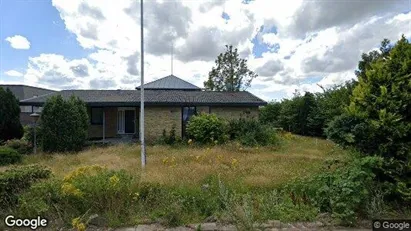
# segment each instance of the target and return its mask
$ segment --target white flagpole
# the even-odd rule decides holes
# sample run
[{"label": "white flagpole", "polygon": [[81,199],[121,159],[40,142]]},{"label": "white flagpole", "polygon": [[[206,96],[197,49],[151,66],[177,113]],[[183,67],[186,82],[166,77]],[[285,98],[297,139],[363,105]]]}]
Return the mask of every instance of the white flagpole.
[{"label": "white flagpole", "polygon": [[140,7],[141,13],[140,11],[141,31],[141,80],[140,89],[141,93],[140,106],[140,131],[141,151],[141,164],[142,168],[144,168],[146,164],[145,142],[144,135],[145,137],[144,128],[144,42],[143,11],[143,0],[140,0]]}]

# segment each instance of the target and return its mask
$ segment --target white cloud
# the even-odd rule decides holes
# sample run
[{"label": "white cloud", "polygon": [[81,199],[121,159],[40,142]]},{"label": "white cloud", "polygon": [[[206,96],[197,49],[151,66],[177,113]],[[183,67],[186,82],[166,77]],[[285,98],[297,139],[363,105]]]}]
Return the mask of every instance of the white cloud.
[{"label": "white cloud", "polygon": [[15,70],[10,70],[5,72],[4,73],[4,74],[12,77],[22,77],[23,75],[24,74],[20,72]]},{"label": "white cloud", "polygon": [[5,40],[10,43],[10,46],[15,49],[30,49],[30,43],[27,38],[24,37],[20,35],[14,35],[16,36],[8,37]]},{"label": "white cloud", "polygon": [[[316,84],[327,87],[354,78],[354,71],[362,53],[376,48],[384,37],[397,41],[402,33],[411,36],[411,13],[401,13],[411,9],[408,0],[380,0],[376,3],[369,0],[348,2],[331,0],[312,1],[292,0],[279,4],[275,1],[252,1],[248,4],[242,4],[239,0],[193,1],[162,1],[146,0],[145,5],[145,82],[151,81],[170,74],[170,60],[171,44],[174,43],[174,74],[201,87],[213,65],[217,55],[224,50],[225,43],[237,46],[242,57],[246,57],[250,68],[261,75],[253,81],[250,91],[265,99],[291,96],[295,89],[314,91],[322,90]],[[140,66],[140,10],[138,1],[122,0],[114,2],[109,0],[74,0],[70,1],[53,0],[52,4],[58,10],[67,30],[75,36],[80,46],[91,51],[90,55],[77,59],[68,59],[61,55],[53,54],[44,54],[30,58],[25,79],[26,83],[41,84],[51,87],[62,88],[134,89],[139,84]],[[251,53],[253,46],[252,39],[256,37],[262,43],[269,46],[279,45],[279,49],[264,52],[258,59]],[[226,22],[221,16],[224,11],[231,19]],[[272,32],[274,27],[277,33]]]}]

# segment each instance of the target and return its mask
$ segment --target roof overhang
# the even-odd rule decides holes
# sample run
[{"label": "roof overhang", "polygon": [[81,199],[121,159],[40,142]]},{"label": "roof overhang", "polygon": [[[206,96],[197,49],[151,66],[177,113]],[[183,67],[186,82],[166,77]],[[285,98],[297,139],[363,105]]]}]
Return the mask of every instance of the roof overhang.
[{"label": "roof overhang", "polygon": [[[174,103],[170,102],[164,103],[166,102],[145,102],[145,106],[218,106],[235,107],[244,106],[242,107],[253,106],[262,106],[267,105],[267,102],[260,102],[238,103],[222,103],[212,102],[208,103],[204,102],[200,102],[196,103],[190,102],[184,103],[186,102],[178,102]],[[103,107],[134,106],[139,107],[141,102],[137,101],[135,102],[86,102],[84,103],[88,106],[94,107]],[[44,102],[20,102],[21,107],[22,106],[43,106]]]}]

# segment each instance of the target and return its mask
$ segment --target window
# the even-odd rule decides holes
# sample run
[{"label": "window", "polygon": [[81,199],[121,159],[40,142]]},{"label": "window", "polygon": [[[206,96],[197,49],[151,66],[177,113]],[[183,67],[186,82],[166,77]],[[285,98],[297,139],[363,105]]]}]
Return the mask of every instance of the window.
[{"label": "window", "polygon": [[192,116],[196,114],[196,107],[183,107],[182,110],[182,135],[185,136],[186,130],[185,132],[187,123]]},{"label": "window", "polygon": [[103,108],[91,108],[91,124],[96,125],[102,125],[103,123]]}]

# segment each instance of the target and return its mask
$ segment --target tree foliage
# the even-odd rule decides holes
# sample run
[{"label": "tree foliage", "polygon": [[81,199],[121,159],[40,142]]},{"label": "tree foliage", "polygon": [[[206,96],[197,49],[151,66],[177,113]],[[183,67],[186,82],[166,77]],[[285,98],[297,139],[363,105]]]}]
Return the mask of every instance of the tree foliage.
[{"label": "tree foliage", "polygon": [[41,115],[40,124],[42,132],[42,146],[44,151],[49,152],[58,152],[79,151],[84,146],[87,136],[89,121],[85,104],[79,99],[73,96],[68,100],[64,100],[61,95],[50,97],[45,104]]},{"label": "tree foliage", "polygon": [[[411,199],[411,112],[411,107],[409,102],[411,102],[411,45],[404,36],[391,48],[387,48],[388,40],[383,41],[380,53],[374,60],[368,63],[359,76],[359,82],[353,92],[350,105],[346,109],[346,114],[343,119],[339,117],[330,128],[333,132],[329,133],[332,139],[340,143],[348,142],[352,146],[360,150],[366,155],[377,155],[384,158],[384,173],[379,175],[380,180],[393,184],[395,191],[405,198]],[[351,121],[356,121],[351,125],[352,129],[345,129],[346,123],[340,120]],[[365,63],[364,59],[359,64],[360,67]],[[339,133],[334,132],[340,129]]]},{"label": "tree foliage", "polygon": [[257,74],[247,68],[247,60],[240,58],[238,52],[237,48],[233,48],[233,46],[226,45],[226,51],[218,56],[215,62],[216,66],[209,72],[209,76],[208,80],[204,82],[205,89],[216,91],[238,91],[243,90],[250,86],[253,79],[257,77]]},{"label": "tree foliage", "polygon": [[277,127],[281,127],[285,130],[301,135],[320,136],[325,136],[324,131],[329,122],[344,111],[344,107],[349,105],[351,93],[356,83],[355,81],[349,81],[344,84],[334,86],[330,88],[323,88],[323,92],[315,93],[315,94],[307,92],[303,95],[296,91],[291,99],[284,99],[280,102],[276,102],[270,103],[261,109],[259,119],[264,123]]},{"label": "tree foliage", "polygon": [[20,122],[20,111],[19,102],[9,88],[5,90],[0,86],[0,141],[5,141],[16,138],[19,139],[23,136],[23,128]]}]

